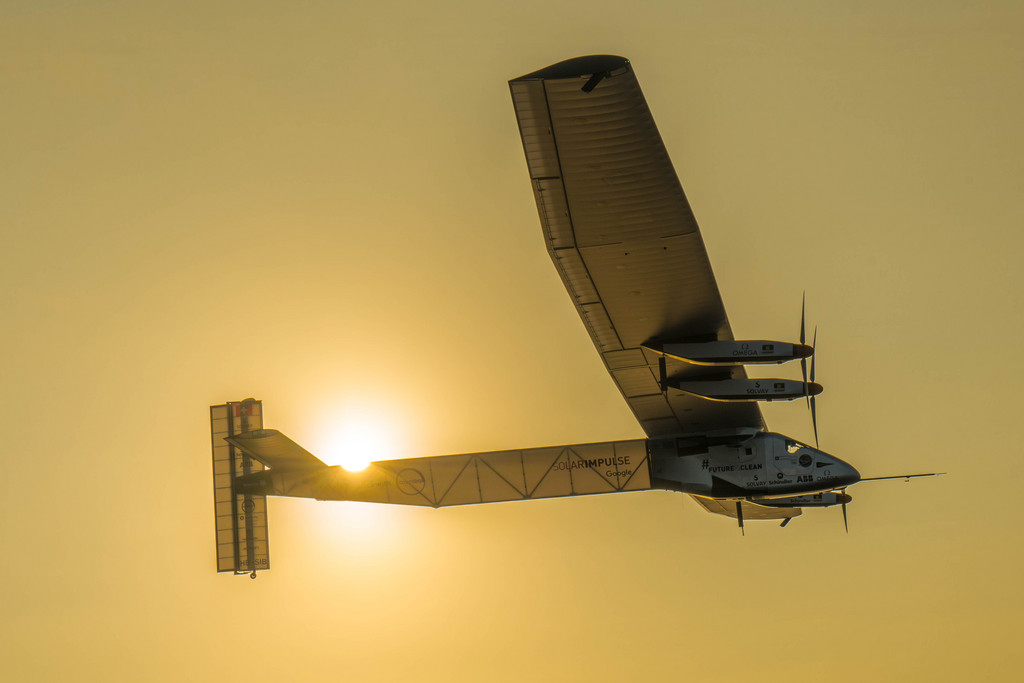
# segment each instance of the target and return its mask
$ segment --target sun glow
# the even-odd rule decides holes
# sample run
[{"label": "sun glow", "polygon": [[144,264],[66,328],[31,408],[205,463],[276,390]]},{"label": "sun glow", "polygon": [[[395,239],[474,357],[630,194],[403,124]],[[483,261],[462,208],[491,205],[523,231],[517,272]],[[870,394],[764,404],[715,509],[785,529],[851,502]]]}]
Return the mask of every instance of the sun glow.
[{"label": "sun glow", "polygon": [[401,458],[399,429],[389,420],[378,413],[365,410],[347,411],[344,416],[330,425],[330,434],[325,437],[326,446],[320,458],[329,465],[339,465],[349,471],[355,472],[363,470],[373,461]]}]

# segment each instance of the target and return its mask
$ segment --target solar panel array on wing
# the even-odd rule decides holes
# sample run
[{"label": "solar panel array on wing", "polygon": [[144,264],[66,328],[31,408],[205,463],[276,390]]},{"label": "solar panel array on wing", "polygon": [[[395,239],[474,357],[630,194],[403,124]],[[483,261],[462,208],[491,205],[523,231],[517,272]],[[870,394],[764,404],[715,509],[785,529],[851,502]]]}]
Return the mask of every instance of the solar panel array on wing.
[{"label": "solar panel array on wing", "polygon": [[[614,380],[649,437],[763,426],[757,405],[717,405],[676,391],[664,392],[660,383],[659,354],[641,349],[644,343],[671,340],[729,340],[733,338],[699,229],[629,62],[621,57],[598,55],[570,60],[509,81],[538,209],[550,255],[584,323]],[[743,367],[707,369],[667,358],[666,375],[677,379],[727,375],[737,378],[746,377]]]}]

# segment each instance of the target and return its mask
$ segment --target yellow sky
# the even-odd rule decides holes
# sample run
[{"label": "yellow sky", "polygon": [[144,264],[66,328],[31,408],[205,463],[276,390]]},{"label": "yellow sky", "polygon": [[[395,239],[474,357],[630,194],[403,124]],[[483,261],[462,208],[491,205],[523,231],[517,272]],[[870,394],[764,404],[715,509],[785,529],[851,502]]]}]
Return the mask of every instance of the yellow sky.
[{"label": "yellow sky", "polygon": [[[0,666],[11,680],[240,680],[250,677],[356,681],[671,680],[1016,680],[1023,601],[1016,430],[1021,376],[1024,143],[1024,10],[1011,2],[673,2],[366,3],[0,2],[0,281],[3,471],[0,481]],[[820,444],[871,475],[940,470],[948,477],[855,486],[847,536],[838,510],[811,511],[785,528],[751,522],[746,536],[677,493],[655,492],[435,510],[277,499],[269,505],[272,569],[255,581],[215,573],[207,405],[252,396],[263,399],[267,421],[316,453],[327,450],[353,415],[373,416],[409,456],[641,437],[641,431],[607,375],[544,250],[506,80],[557,61],[590,52],[629,56],[697,216],[737,337],[791,339],[797,332],[801,291],[819,331]],[[810,439],[806,410],[797,403],[764,408],[771,429]]]}]

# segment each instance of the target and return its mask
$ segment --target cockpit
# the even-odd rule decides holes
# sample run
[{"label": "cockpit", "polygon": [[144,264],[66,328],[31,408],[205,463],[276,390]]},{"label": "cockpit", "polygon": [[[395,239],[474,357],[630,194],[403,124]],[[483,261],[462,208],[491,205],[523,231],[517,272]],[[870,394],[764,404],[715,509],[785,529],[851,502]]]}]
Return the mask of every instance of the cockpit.
[{"label": "cockpit", "polygon": [[809,447],[795,440],[787,438],[785,442],[787,453],[793,454],[803,448],[807,448]]}]

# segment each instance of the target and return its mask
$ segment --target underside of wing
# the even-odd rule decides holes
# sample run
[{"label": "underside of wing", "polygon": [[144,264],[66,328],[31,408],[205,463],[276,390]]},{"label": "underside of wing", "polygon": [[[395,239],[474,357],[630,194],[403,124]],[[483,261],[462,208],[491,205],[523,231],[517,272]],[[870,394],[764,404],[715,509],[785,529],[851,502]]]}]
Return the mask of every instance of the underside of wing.
[{"label": "underside of wing", "polygon": [[226,441],[259,462],[277,472],[293,470],[305,470],[325,468],[326,464],[286,436],[278,431],[261,429],[227,437]]},{"label": "underside of wing", "polygon": [[589,56],[566,61],[509,81],[548,251],[604,363],[648,437],[715,432],[739,428],[764,428],[757,403],[718,403],[665,388],[666,381],[746,378],[743,366],[709,368],[666,359],[663,376],[660,355],[642,346],[667,341],[733,340],[733,336],[695,218],[686,199],[629,62],[620,56]]},{"label": "underside of wing", "polygon": [[[802,510],[797,507],[790,507],[786,508],[761,506],[747,501],[739,501],[744,519],[749,520],[777,520],[793,518],[802,515]],[[733,519],[737,518],[736,501],[730,500],[723,500],[694,495],[690,496],[708,512],[727,516]]]}]

